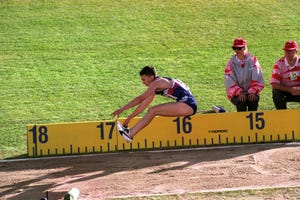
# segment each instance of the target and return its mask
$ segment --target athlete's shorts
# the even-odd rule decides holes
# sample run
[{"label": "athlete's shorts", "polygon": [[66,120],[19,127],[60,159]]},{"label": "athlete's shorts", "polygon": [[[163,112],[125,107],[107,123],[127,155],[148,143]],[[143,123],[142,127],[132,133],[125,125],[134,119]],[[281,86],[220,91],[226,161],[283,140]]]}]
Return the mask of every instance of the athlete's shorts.
[{"label": "athlete's shorts", "polygon": [[179,98],[179,102],[183,102],[190,106],[193,110],[193,115],[196,114],[197,110],[197,102],[193,95],[187,95],[185,96],[180,99]]}]

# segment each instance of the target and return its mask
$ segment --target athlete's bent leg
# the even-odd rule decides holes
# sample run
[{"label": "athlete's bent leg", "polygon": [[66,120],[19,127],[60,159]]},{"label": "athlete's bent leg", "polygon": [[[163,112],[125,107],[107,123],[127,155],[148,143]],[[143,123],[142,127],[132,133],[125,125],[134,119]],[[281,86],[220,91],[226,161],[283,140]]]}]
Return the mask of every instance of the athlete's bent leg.
[{"label": "athlete's bent leg", "polygon": [[170,117],[177,116],[185,116],[192,115],[194,111],[193,110],[190,106],[185,103],[181,102],[176,102],[172,103],[168,103],[150,107],[145,116],[134,125],[130,130],[130,136],[133,137],[141,130],[147,126],[152,120],[155,116],[166,116]]}]

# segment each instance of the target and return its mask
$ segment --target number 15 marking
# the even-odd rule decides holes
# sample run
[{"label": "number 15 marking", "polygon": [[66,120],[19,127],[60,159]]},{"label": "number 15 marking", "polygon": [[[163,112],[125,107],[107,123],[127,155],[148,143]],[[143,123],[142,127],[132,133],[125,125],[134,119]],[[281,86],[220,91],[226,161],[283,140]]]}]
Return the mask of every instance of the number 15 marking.
[{"label": "number 15 marking", "polygon": [[259,113],[255,113],[255,118],[253,113],[251,113],[245,117],[248,118],[249,118],[250,126],[250,130],[253,130],[254,128],[254,124],[255,126],[255,128],[260,130],[263,129],[264,129],[265,125],[265,120],[263,118],[264,113],[262,112],[257,112]]}]

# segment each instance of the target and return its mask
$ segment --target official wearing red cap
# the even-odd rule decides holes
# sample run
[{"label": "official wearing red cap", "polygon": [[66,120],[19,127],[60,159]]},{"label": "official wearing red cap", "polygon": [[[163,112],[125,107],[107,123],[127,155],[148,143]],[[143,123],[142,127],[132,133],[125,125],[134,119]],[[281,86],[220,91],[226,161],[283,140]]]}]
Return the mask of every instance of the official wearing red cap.
[{"label": "official wearing red cap", "polygon": [[247,41],[242,38],[236,38],[233,42],[232,49],[234,50],[234,54],[227,63],[224,74],[225,76],[225,81],[226,93],[228,98],[236,108],[238,112],[245,111],[256,111],[258,108],[259,97],[260,93],[264,87],[264,82],[260,65],[257,58],[248,52],[247,47]]},{"label": "official wearing red cap", "polygon": [[232,48],[233,47],[243,47],[247,46],[247,41],[242,38],[238,38],[234,40]]},{"label": "official wearing red cap", "polygon": [[297,50],[298,52],[298,45],[296,41],[291,40],[286,42],[284,48],[282,49],[288,51],[293,50]]},{"label": "official wearing red cap", "polygon": [[300,102],[300,59],[298,56],[298,46],[297,42],[293,40],[288,40],[285,44],[282,50],[284,50],[284,56],[275,62],[272,73],[270,83],[273,89],[272,92],[273,101],[276,109],[287,109],[287,102]]}]

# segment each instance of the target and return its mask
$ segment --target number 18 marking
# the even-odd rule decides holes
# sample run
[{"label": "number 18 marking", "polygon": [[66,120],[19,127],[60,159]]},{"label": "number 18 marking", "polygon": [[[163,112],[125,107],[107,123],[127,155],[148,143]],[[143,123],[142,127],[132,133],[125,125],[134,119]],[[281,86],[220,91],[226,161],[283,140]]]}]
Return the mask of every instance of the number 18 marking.
[{"label": "number 18 marking", "polygon": [[33,143],[36,144],[37,142],[37,138],[39,143],[43,143],[43,144],[47,143],[48,139],[48,133],[47,135],[48,130],[46,126],[40,126],[37,130],[37,126],[35,124],[32,129],[29,130],[29,132],[32,132],[33,136]]}]

